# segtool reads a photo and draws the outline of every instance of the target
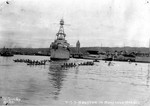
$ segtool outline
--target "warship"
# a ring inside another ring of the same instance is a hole
[[[50,48],[50,55],[51,53],[50,59],[53,60],[69,60],[70,56],[70,52],[69,45],[70,45],[67,41],[66,39],[65,41],[66,33],[65,35],[63,24],[64,26],[64,21],[62,18],[60,21],[60,27],[58,33],[56,35],[56,40],[55,38],[54,42],[51,43]]]

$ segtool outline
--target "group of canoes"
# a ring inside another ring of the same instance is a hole
[[[60,66],[62,67],[74,67],[78,65],[75,63],[65,63]]]
[[[50,62],[50,60],[37,60],[23,59],[16,59],[12,61],[16,62],[25,63],[28,65],[44,65],[47,63],[45,62]],[[94,61],[86,61],[88,62],[74,63],[65,63],[60,66],[63,67],[71,67],[82,66],[80,65],[85,66],[83,65],[87,66],[90,65],[90,66],[94,65]]]
[[[93,61],[89,61],[81,63],[77,64],[80,66],[81,65],[87,65],[85,66],[90,65],[90,66],[94,65],[94,62]]]
[[[88,62],[77,63],[79,64],[73,63],[65,63],[60,66],[63,67],[71,67],[82,66],[80,65],[84,66],[82,65],[86,66],[90,66],[94,65],[94,62],[92,61],[86,61]]]
[[[47,61],[50,61],[48,60],[37,60],[23,59],[17,59],[12,61],[17,62],[23,62],[28,64],[26,65],[45,65]]]

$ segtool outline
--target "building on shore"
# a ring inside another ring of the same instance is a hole
[[[80,44],[79,39],[76,44],[76,49],[77,53],[80,53]]]
[[[83,58],[83,53],[81,53],[80,48],[80,44],[79,39],[76,44],[76,48],[74,53],[72,53],[72,57],[75,58]]]

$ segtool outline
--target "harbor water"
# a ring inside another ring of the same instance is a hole
[[[4,105],[8,100],[12,100],[14,102],[8,103],[8,105],[17,106],[61,106],[150,106],[150,74],[149,76],[150,70],[150,65],[146,63],[140,63],[118,62],[112,62],[110,66],[108,62],[103,61],[95,62],[93,66],[81,66],[62,68],[60,65],[65,62],[72,63],[70,62],[76,63],[80,63],[84,61],[90,61],[92,60],[71,59],[67,61],[47,62],[46,61],[46,65],[28,65],[25,63],[19,63],[12,61],[15,59],[23,59],[40,60],[49,59],[49,57],[43,56],[30,56],[16,55],[12,57],[0,57],[0,97],[2,97],[0,100],[0,105]]]

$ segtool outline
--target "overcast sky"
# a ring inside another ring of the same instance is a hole
[[[49,47],[50,43],[54,40],[59,28],[59,22],[62,16],[66,24],[71,24],[65,26],[66,39],[70,44],[71,46],[75,46],[78,39],[82,46],[107,46],[111,47],[118,46],[124,46],[149,47],[150,31],[150,1],[146,0],[9,0],[9,4],[5,3],[5,0],[0,0],[0,47],[6,46],[7,47]]]

